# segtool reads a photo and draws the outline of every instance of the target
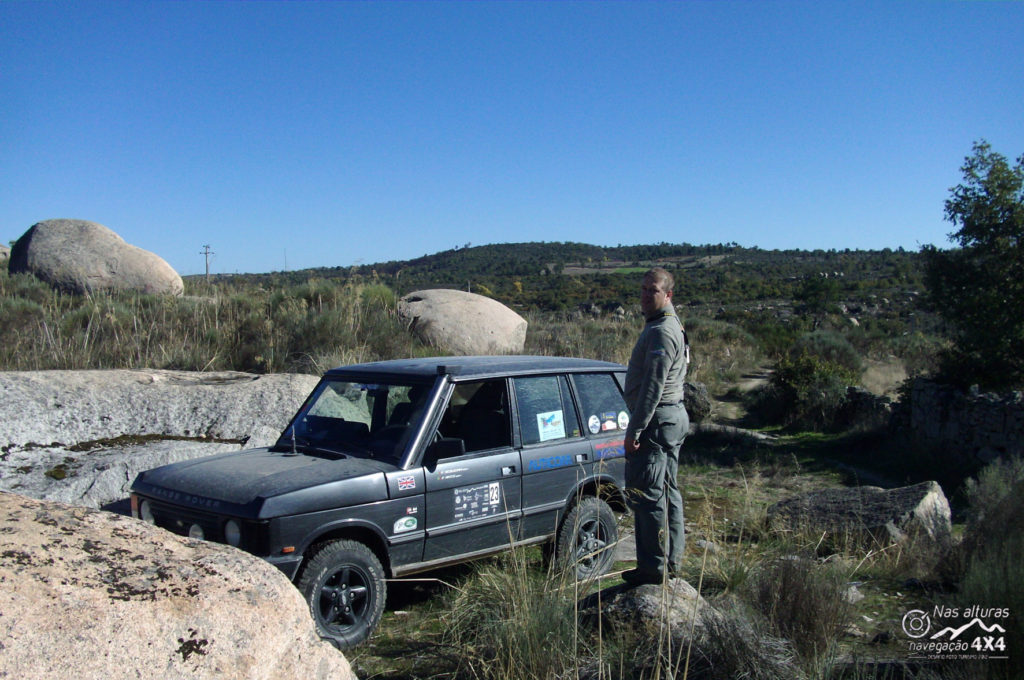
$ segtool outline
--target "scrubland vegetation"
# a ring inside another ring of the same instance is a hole
[[[579,617],[580,596],[620,582],[614,574],[597,583],[576,584],[551,567],[537,547],[418,580],[394,582],[382,627],[370,642],[349,654],[360,677],[481,679],[655,678],[1013,678],[1024,646],[1024,540],[1015,528],[1024,523],[1024,465],[1018,460],[1001,461],[982,470],[940,470],[933,453],[901,448],[877,433],[844,431],[840,415],[849,386],[862,384],[895,395],[901,379],[929,373],[954,382],[1004,388],[1024,385],[1024,320],[1024,157],[1014,166],[980,142],[946,208],[961,248],[952,251],[778,252],[736,247],[671,245],[602,248],[580,244],[519,244],[458,248],[416,260],[353,268],[187,280],[184,299],[129,294],[63,295],[27,275],[0,275],[0,370],[152,368],[316,373],[339,364],[436,353],[408,335],[394,311],[399,295],[423,287],[467,287],[513,306],[529,320],[526,352],[626,361],[640,325],[634,305],[640,273],[655,264],[677,272],[676,302],[694,348],[690,379],[705,384],[724,410],[714,416],[780,435],[769,444],[697,434],[684,446],[688,545],[684,576],[722,613],[689,645],[672,647],[657,630],[591,625]],[[768,504],[801,490],[859,482],[858,475],[901,483],[940,478],[955,507],[957,545],[941,554],[920,545],[771,527],[764,521]],[[1007,660],[908,659],[899,621],[908,610],[967,605],[1009,609]]]

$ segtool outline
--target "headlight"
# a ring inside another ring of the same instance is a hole
[[[241,532],[239,524],[234,520],[229,520],[224,527],[224,535],[226,543],[234,547],[239,547],[241,540]]]
[[[197,524],[192,524],[189,529],[188,534],[190,538],[199,539],[201,540],[205,538],[205,533],[201,526]]]
[[[146,500],[143,500],[139,507],[140,518],[144,521],[151,524],[155,524],[155,518],[152,511],[152,507],[150,501]]]

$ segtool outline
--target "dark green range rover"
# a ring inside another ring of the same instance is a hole
[[[503,356],[397,360],[341,367],[327,372],[273,447],[234,452],[174,464],[140,473],[132,487],[133,515],[179,534],[221,542],[246,550],[278,566],[303,592],[321,634],[344,650],[364,640],[378,624],[385,603],[386,579],[467,561],[528,543],[553,542],[555,557],[582,578],[598,577],[610,568],[617,531],[614,510],[624,511],[624,434],[629,418],[621,393],[625,367],[614,363],[555,357]]]

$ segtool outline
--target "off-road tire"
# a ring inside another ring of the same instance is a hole
[[[364,544],[350,540],[338,540],[322,544],[310,557],[297,584],[307,603],[320,635],[342,650],[347,650],[367,639],[379,623],[386,601],[386,584],[382,566],[375,554]]]
[[[616,516],[610,507],[604,500],[589,496],[579,500],[564,517],[556,539],[555,556],[556,564],[562,568],[574,569],[577,580],[592,579],[607,573],[613,564],[614,556],[614,547],[618,540],[618,532]]]

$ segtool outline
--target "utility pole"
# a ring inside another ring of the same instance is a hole
[[[210,244],[203,245],[204,250],[199,252],[205,256],[205,272],[206,281],[209,282],[210,273],[209,262],[210,256],[215,254],[210,249]]]

